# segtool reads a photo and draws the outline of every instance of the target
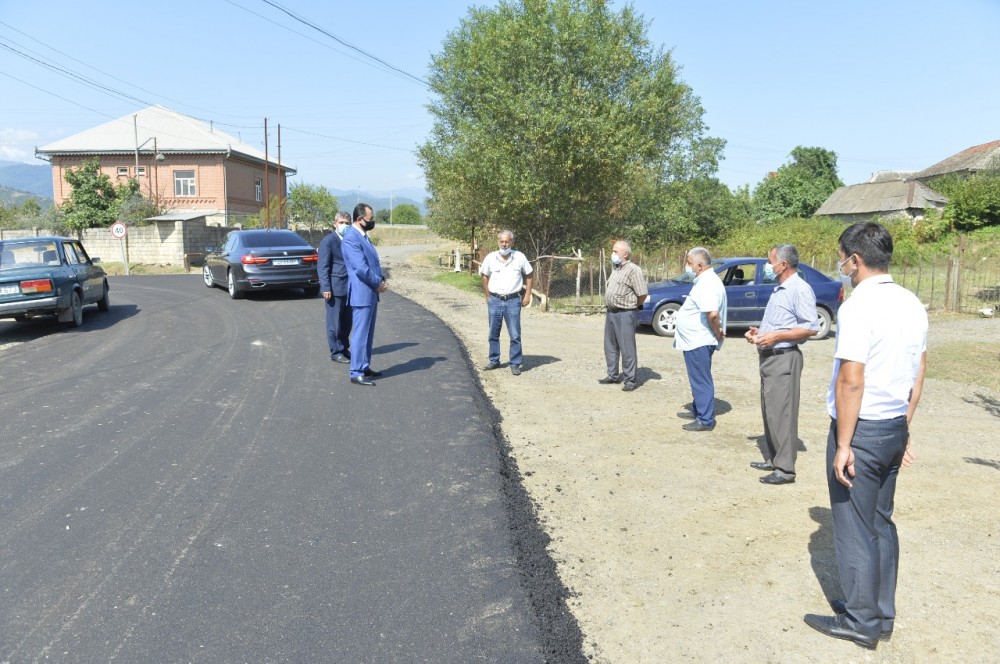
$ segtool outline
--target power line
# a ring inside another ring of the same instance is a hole
[[[300,16],[288,9],[271,0],[261,0],[262,2],[275,8],[297,21],[325,35],[346,47],[360,54],[370,60],[374,61],[391,70],[427,87],[430,87],[429,82],[400,68],[399,68],[380,58],[350,43],[344,39],[336,35]]]

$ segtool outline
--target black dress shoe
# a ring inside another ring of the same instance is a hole
[[[634,391],[637,387],[637,383],[631,382],[627,382],[623,384],[622,390],[627,392]]]
[[[332,361],[338,363],[349,363],[351,359],[342,354],[332,355],[331,358]]]
[[[605,377],[600,379],[599,378],[597,382],[605,385],[622,383],[620,378],[616,378],[609,376]]]
[[[497,362],[490,362],[484,366],[483,369],[486,370],[494,370],[500,367],[501,365]]]
[[[839,598],[829,600],[829,603],[836,615],[843,615],[847,613],[846,604],[846,600]],[[882,641],[890,641],[892,634],[892,630],[883,630],[880,633],[879,639]]]
[[[851,641],[867,649],[875,650],[878,639],[860,633],[843,624],[841,616],[821,616],[813,614],[806,614],[803,619],[809,626],[824,634],[832,637]]]
[[[782,475],[776,472],[772,472],[771,474],[764,476],[758,480],[762,483],[772,485],[777,485],[790,484],[795,482],[795,478]]]
[[[382,376],[382,372],[374,370],[369,368],[364,370],[364,376],[369,378]]]
[[[372,381],[363,376],[357,377],[352,377],[350,382],[357,385],[370,386],[375,386],[376,384]]]
[[[683,419],[691,420],[695,420],[697,417],[688,410],[684,410],[677,412],[677,417]]]
[[[700,432],[705,431],[712,431],[715,425],[706,425],[701,423],[697,421],[693,421],[689,423],[682,425],[681,429],[688,431]]]
[[[754,469],[762,471],[773,471],[774,467],[770,461],[765,461],[761,462],[751,462],[750,466]]]

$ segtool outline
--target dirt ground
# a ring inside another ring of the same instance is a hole
[[[585,653],[593,662],[1000,662],[1000,511],[1000,395],[968,383],[928,380],[912,429],[919,462],[900,474],[895,515],[902,546],[894,638],[873,652],[820,635],[802,622],[805,613],[831,614],[825,598],[839,597],[824,469],[826,432],[825,396],[832,363],[833,339],[805,344],[797,483],[776,487],[761,484],[748,462],[761,459],[762,429],[756,354],[737,331],[732,333],[714,363],[719,423],[712,433],[685,433],[675,413],[691,398],[681,353],[647,330],[638,333],[640,388],[631,393],[596,383],[605,373],[602,347],[603,317],[549,314],[530,307],[523,315],[524,372],[516,378],[506,368],[480,374],[485,391],[503,417],[502,428],[551,543],[561,578],[574,595],[569,605],[584,632]],[[391,261],[390,288],[436,313],[457,333],[480,368],[486,361],[487,318],[484,298],[428,281],[436,271],[419,259]],[[931,322],[929,362],[934,363],[934,344],[959,340],[1000,342],[1000,319],[953,318]],[[995,355],[983,358],[982,371],[1000,371]],[[506,364],[506,332],[500,339]]]

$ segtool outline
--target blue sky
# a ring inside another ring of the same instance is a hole
[[[423,177],[413,152],[431,127],[426,86],[371,63],[357,53],[295,20],[264,0],[175,0],[171,2],[89,3],[76,0],[0,0],[0,160],[34,162],[33,149],[155,103],[207,120],[263,149],[263,117],[269,118],[271,154],[277,151],[277,124],[281,124],[282,160],[298,169],[297,181],[376,193],[410,193],[423,187]],[[632,5],[651,22],[648,33],[652,43],[670,50],[683,78],[701,99],[710,134],[728,141],[718,177],[730,187],[756,183],[787,160],[796,145],[823,147],[837,152],[841,178],[848,183],[862,182],[878,169],[918,170],[970,146],[1000,139],[1000,0],[954,0],[950,4],[923,0],[845,0],[835,3],[788,1],[636,0]],[[427,79],[430,57],[469,10],[467,1],[443,0],[424,3],[371,0],[365,3],[273,0],[317,26],[416,77]],[[136,99],[104,93],[45,68],[9,49],[48,61]]]

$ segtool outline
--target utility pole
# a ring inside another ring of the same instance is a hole
[[[278,164],[277,170],[278,188],[278,227],[283,229],[282,198],[284,188],[282,184],[281,151],[281,141],[280,122],[277,128],[277,146],[278,152],[277,156]]]
[[[268,137],[268,131],[267,126],[268,120],[265,116],[264,121],[264,143],[265,147],[264,182],[264,197],[265,219],[265,228],[270,229],[269,191],[269,178]]]

